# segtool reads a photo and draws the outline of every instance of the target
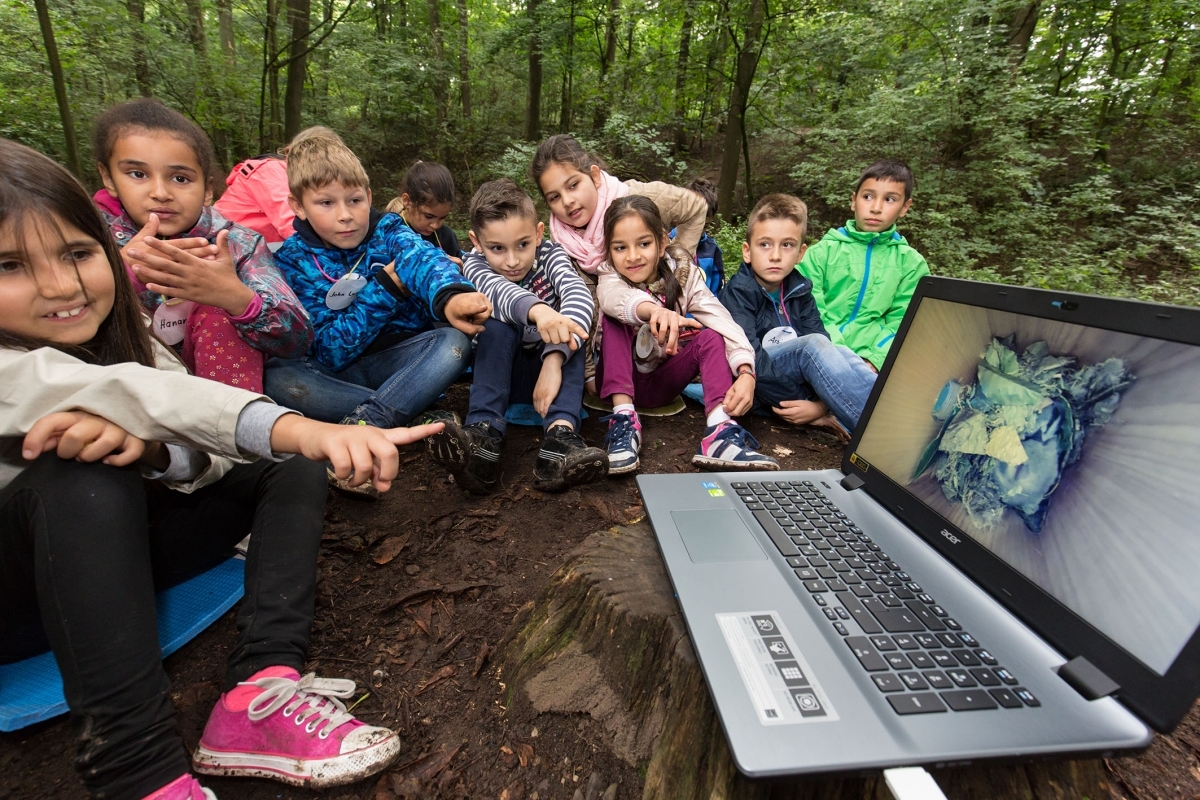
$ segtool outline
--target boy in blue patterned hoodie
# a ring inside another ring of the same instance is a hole
[[[343,143],[316,137],[293,147],[288,157],[289,203],[296,214],[295,232],[276,253],[276,261],[313,320],[314,344],[305,358],[268,361],[265,378],[266,394],[276,401],[316,419],[387,427],[404,426],[432,403],[465,369],[470,351],[469,336],[480,332],[492,309],[488,299],[464,278],[441,251],[427,244],[395,214],[382,214],[372,208],[369,181],[360,161]]]

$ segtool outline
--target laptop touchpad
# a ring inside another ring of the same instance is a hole
[[[707,510],[683,510],[670,512],[691,559],[695,563],[763,561],[768,558],[736,511],[732,509],[711,509]]]

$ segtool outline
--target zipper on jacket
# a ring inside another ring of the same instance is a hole
[[[844,324],[839,327],[839,332],[844,332],[844,330],[850,323],[854,321],[859,311],[864,298],[869,278],[871,260],[873,247],[875,243],[874,238],[867,246],[865,262],[864,274],[855,305],[848,320]]]

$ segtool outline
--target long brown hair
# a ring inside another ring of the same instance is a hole
[[[616,224],[626,217],[637,216],[660,241],[667,239],[667,230],[657,206],[649,198],[639,195],[626,195],[613,201],[605,212],[603,229],[606,255],[611,262],[610,249]],[[666,308],[683,313],[679,305],[682,294],[680,280],[674,271],[682,269],[685,282],[691,256],[679,245],[669,244],[662,250],[657,267],[657,274],[663,281]],[[668,253],[675,262],[676,268],[672,269]]]
[[[17,335],[3,329],[4,320],[0,320],[0,347],[25,350],[52,347],[90,363],[104,365],[133,362],[153,367],[154,358],[150,335],[139,303],[124,268],[121,253],[109,230],[82,184],[64,168],[47,157],[23,145],[0,137],[0,229],[11,231],[19,240],[26,218],[41,219],[52,231],[57,229],[59,222],[76,228],[102,245],[113,272],[115,291],[113,311],[102,321],[93,340],[76,347]]]

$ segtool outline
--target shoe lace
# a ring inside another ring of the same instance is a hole
[[[761,445],[749,431],[740,425],[734,423],[728,425],[722,430],[717,433],[716,439],[728,442],[737,446],[743,451],[748,451],[757,452]]]
[[[295,723],[300,726],[307,720],[311,720],[305,728],[308,733],[315,733],[322,723],[326,724],[318,734],[321,739],[327,738],[333,730],[345,723],[354,719],[339,698],[347,698],[353,695],[356,683],[352,680],[317,678],[314,673],[308,673],[299,680],[283,677],[269,677],[238,684],[255,686],[265,689],[249,705],[247,712],[250,719],[256,721],[263,719],[282,707],[284,716],[289,717],[295,714]]]
[[[632,437],[634,430],[632,418],[627,414],[617,413],[600,418],[599,423],[609,422],[609,426],[605,436],[606,447],[610,447],[614,444],[627,449],[632,449]]]
[[[568,444],[582,447],[586,446],[584,441],[578,433],[564,425],[557,425],[551,427],[548,432],[551,437]]]

